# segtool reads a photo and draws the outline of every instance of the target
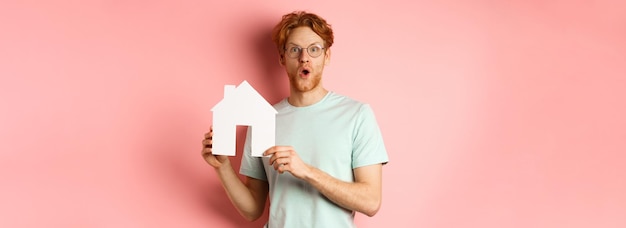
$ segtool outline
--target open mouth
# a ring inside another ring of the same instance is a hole
[[[306,69],[304,69],[303,71],[302,69],[302,74],[306,76],[307,75],[311,72],[310,71]]]

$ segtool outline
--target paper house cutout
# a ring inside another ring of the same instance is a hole
[[[239,86],[229,85],[225,85],[224,90],[224,98],[211,109],[213,113],[213,141],[212,150],[214,155],[219,155],[236,156],[236,131],[237,125],[244,125],[249,126],[251,133],[251,150],[252,156],[258,157],[262,157],[263,152],[270,147],[275,145],[275,120],[277,111],[245,80]]]

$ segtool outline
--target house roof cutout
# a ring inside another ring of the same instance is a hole
[[[224,98],[213,107],[210,111],[235,111],[235,110],[239,111],[243,109],[248,110],[273,112],[275,115],[277,112],[273,107],[273,106],[266,101],[245,79],[240,85],[236,87],[233,85],[225,85],[224,90]]]
[[[213,154],[222,155],[235,156],[236,132],[237,125],[246,125],[251,127],[249,137],[251,137],[251,142],[252,156],[260,157],[264,151],[275,144],[275,116],[277,112],[245,79],[239,86],[229,85],[225,85],[224,90],[224,98],[215,105],[211,110],[213,113]]]

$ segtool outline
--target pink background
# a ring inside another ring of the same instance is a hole
[[[626,227],[626,14],[626,1],[440,1],[433,3],[410,1],[360,1],[356,2],[275,0],[269,1],[34,1],[2,0],[0,12],[0,227],[259,227],[264,221],[246,223],[229,203],[212,169],[200,157],[201,138],[211,124],[211,107],[221,99],[224,84],[237,84],[246,79],[272,103],[287,95],[287,82],[268,34],[282,14],[301,8],[323,15],[334,26],[336,37],[331,63],[324,74],[325,87],[373,105],[392,161],[384,169],[384,196],[382,208],[375,217],[357,216],[358,227]]]

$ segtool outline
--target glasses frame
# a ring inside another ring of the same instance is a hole
[[[295,58],[293,59],[300,57],[302,54],[303,50],[306,50],[307,53],[310,57],[315,58],[316,58],[322,55],[324,52],[326,48],[322,45],[318,44],[312,44],[307,47],[308,48],[303,48],[299,46],[295,45],[293,47],[287,48],[287,46],[283,49],[285,54],[286,55],[291,58]],[[321,49],[320,54],[316,56],[311,55],[311,48],[315,48],[316,47]],[[289,49],[293,49],[291,48],[297,48],[298,52],[288,52]]]

